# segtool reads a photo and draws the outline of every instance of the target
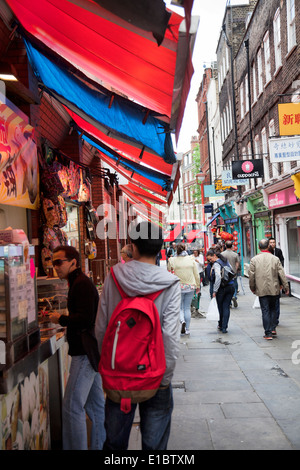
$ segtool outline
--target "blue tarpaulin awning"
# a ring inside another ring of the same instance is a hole
[[[62,66],[55,63],[38,50],[28,39],[24,38],[29,60],[36,76],[43,87],[59,101],[82,116],[102,131],[134,144],[141,145],[169,163],[176,163],[176,158],[173,149],[170,133],[165,132],[165,124],[150,114],[144,123],[145,114],[139,106],[117,95],[111,104],[109,96],[105,95],[90,87]]]

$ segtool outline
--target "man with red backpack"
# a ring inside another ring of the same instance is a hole
[[[103,381],[103,387],[107,395],[105,409],[106,439],[103,450],[126,450],[137,404],[139,402],[140,425],[142,440],[142,449],[147,450],[166,450],[170,431],[173,400],[171,382],[179,349],[180,301],[181,296],[179,278],[156,265],[156,256],[161,249],[163,241],[162,229],[147,222],[142,222],[131,231],[130,236],[133,249],[133,260],[129,263],[117,264],[106,278],[100,301],[96,320],[95,331],[101,353],[99,370]]]

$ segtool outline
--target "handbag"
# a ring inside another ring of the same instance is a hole
[[[219,320],[219,312],[216,299],[217,298],[213,297],[210,302],[208,308],[207,314],[206,316],[206,320],[212,321]]]
[[[98,348],[98,344],[93,329],[85,329],[81,331],[81,339],[83,347],[89,360],[91,365],[95,371],[98,371],[98,367],[100,359],[100,354]]]

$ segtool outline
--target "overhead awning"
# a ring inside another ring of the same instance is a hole
[[[45,88],[48,93],[54,96],[62,103],[106,134],[119,138],[133,145],[143,146],[149,151],[162,158],[169,163],[174,163],[176,159],[172,146],[170,133],[164,133],[164,123],[152,116],[148,116],[147,121],[143,122],[145,115],[138,105],[116,96],[111,105],[109,97],[93,89],[71,73],[64,67],[56,64],[35,47],[29,40],[25,38],[25,43],[29,60],[34,71],[40,82],[40,86]]]
[[[215,220],[220,216],[220,212],[217,213],[210,219],[206,225],[207,226],[208,226]]]
[[[178,54],[179,50],[190,49],[196,33],[186,34],[184,18],[176,13],[167,11],[162,0],[137,0],[129,1],[129,8],[118,0],[97,1],[93,0],[6,0],[22,27],[36,39],[74,66],[87,77],[112,92],[118,93],[125,97],[166,118],[168,124],[172,116],[176,116],[173,129],[178,128],[178,121],[183,113],[186,101],[185,93],[181,94],[183,88],[187,89],[193,68],[190,54]],[[188,0],[187,23],[190,24],[190,13],[193,0]],[[175,80],[176,73],[180,80]],[[131,10],[136,12],[131,15]]]
[[[152,219],[158,220],[158,221],[162,222],[163,214],[161,211],[148,202],[146,201],[142,198],[138,196],[128,189],[127,185],[121,185],[120,187],[125,194],[133,201],[137,204],[139,205],[140,210],[142,210],[146,215]]]
[[[156,196],[152,193],[143,189],[140,187],[132,183],[128,183],[126,186],[132,193],[140,197],[144,200],[148,200],[151,202],[161,205],[165,205],[166,201]],[[122,184],[121,186],[121,190],[123,188]]]
[[[128,158],[134,160],[135,162],[145,164],[167,175],[172,175],[173,165],[165,162],[163,158],[160,158],[147,150],[142,145],[132,144],[129,142],[125,142],[120,138],[116,138],[111,134],[107,135],[92,124],[87,121],[74,112],[69,110],[66,106],[66,110],[70,115],[70,117],[78,129],[82,131],[87,135],[99,142],[103,143],[107,146]]]

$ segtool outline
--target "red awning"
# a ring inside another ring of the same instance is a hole
[[[159,47],[152,33],[135,26],[90,0],[6,0],[9,5],[25,30],[84,73],[87,77],[109,89],[120,93],[153,111],[171,118],[173,96],[179,34],[179,27],[184,18],[172,11],[163,41]]]
[[[65,107],[66,111],[70,114],[70,116],[78,127],[80,129],[100,142],[102,142],[112,149],[136,162],[145,164],[160,171],[160,172],[170,176],[172,173],[173,165],[166,162],[161,158],[147,151],[116,138],[112,136],[108,136],[103,132],[102,132],[96,127],[72,111]]]
[[[145,190],[138,186],[132,183],[128,183],[126,186],[131,192],[142,198],[150,201],[160,205],[165,205],[166,201]]]

